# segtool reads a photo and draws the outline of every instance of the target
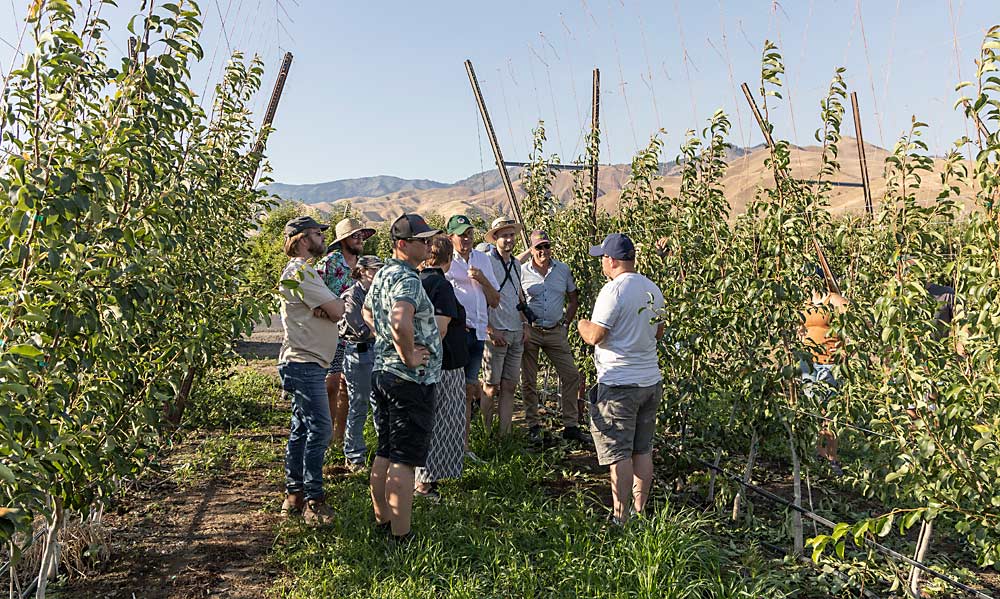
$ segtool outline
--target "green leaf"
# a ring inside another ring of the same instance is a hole
[[[43,352],[34,346],[27,344],[18,344],[7,347],[6,351],[18,355],[24,356],[30,358],[35,358],[43,355]]]
[[[9,484],[15,485],[17,481],[16,477],[11,469],[7,466],[1,463],[0,464],[0,479]]]

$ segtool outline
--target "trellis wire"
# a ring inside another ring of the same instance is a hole
[[[752,483],[744,482],[741,477],[696,456],[692,455],[687,455],[692,460],[755,493],[773,502],[797,512],[815,522],[833,529],[837,524],[812,511],[795,504],[775,494]],[[943,581],[964,592],[980,599],[994,599],[993,597],[966,585],[918,561],[901,554],[875,541],[865,538],[864,543],[882,554],[917,568],[933,577]],[[673,445],[663,442],[672,453],[685,455],[683,451],[679,452]]]

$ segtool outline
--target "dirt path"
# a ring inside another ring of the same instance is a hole
[[[108,597],[162,599],[184,599],[213,596],[239,599],[264,598],[282,572],[268,560],[277,529],[281,484],[275,477],[282,471],[280,447],[287,435],[287,427],[278,426],[267,429],[233,431],[231,444],[253,444],[261,461],[249,468],[233,467],[234,455],[224,455],[219,467],[202,471],[204,456],[197,451],[209,436],[192,436],[168,453],[162,473],[147,473],[134,490],[108,508],[103,522],[110,535],[110,558],[97,573],[60,585],[51,595],[60,598]],[[244,356],[254,358],[277,357],[281,334],[262,326],[249,340],[241,343],[238,349]],[[178,477],[175,470],[186,463],[194,467],[194,475]],[[201,433],[216,438],[225,432]],[[274,368],[257,369],[273,375]]]
[[[77,579],[59,589],[58,597],[138,597],[160,599],[174,599],[216,596],[246,599],[264,597],[279,573],[268,562],[278,520],[276,512],[278,495],[274,481],[268,479],[268,471],[278,468],[279,464],[268,464],[266,468],[228,471],[184,487],[166,477],[153,477],[111,509],[105,520],[111,539],[111,558],[102,571],[85,579]],[[168,461],[178,464],[191,457],[198,440],[191,440],[177,449]],[[234,434],[234,438],[262,435],[258,433]],[[268,435],[281,435],[283,431],[277,430]]]

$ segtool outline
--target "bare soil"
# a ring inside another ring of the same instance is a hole
[[[97,574],[73,580],[59,588],[57,597],[138,597],[158,599],[176,599],[214,596],[246,599],[264,597],[280,572],[267,561],[275,536],[280,489],[267,475],[278,464],[270,464],[254,470],[230,470],[186,486],[179,485],[168,474],[151,476],[109,510],[104,522],[111,534],[111,558]],[[180,446],[170,457],[169,463],[180,463],[191,456],[196,441],[192,440]],[[260,436],[260,431],[245,436]]]
[[[49,595],[61,598],[105,598],[186,599],[202,597],[224,597],[236,599],[256,599],[266,596],[277,578],[283,574],[269,557],[280,518],[278,514],[282,488],[273,478],[282,468],[276,451],[271,462],[243,471],[229,465],[186,484],[178,483],[172,468],[191,460],[202,438],[192,437],[169,452],[162,472],[149,472],[127,494],[108,509],[104,523],[111,537],[110,557],[95,573],[60,584]],[[239,343],[237,349],[247,359],[276,358],[282,339],[267,322],[248,339]],[[248,441],[273,439],[276,444],[287,435],[287,428],[278,427],[262,430],[234,431],[231,437]],[[273,365],[263,361],[254,366],[263,373],[277,375]]]

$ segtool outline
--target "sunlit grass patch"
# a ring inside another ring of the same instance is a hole
[[[294,520],[280,530],[274,556],[288,574],[275,588],[277,596],[296,597],[408,598],[553,597],[778,597],[767,576],[747,577],[738,563],[731,563],[706,532],[706,523],[692,512],[675,508],[660,497],[658,511],[650,518],[634,521],[623,530],[609,525],[603,502],[587,489],[587,476],[560,487],[561,493],[552,493],[550,482],[563,476],[560,451],[532,454],[519,438],[501,441],[477,438],[472,449],[488,463],[469,467],[461,480],[441,485],[442,502],[436,505],[416,499],[413,528],[418,538],[406,548],[396,548],[374,525],[366,478],[358,474],[327,479],[328,501],[340,514],[334,526],[317,532]]]

